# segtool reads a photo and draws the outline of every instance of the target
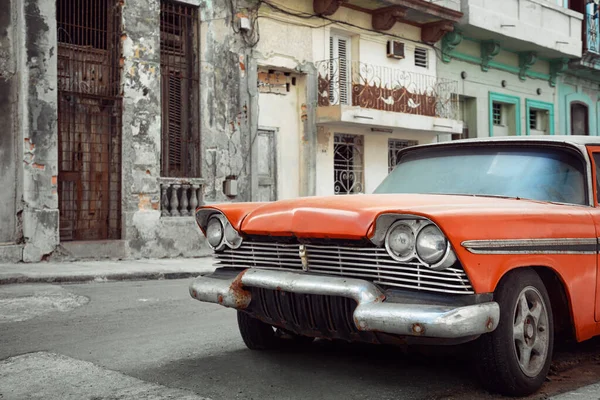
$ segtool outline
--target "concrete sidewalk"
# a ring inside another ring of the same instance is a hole
[[[600,383],[584,387],[577,390],[560,395],[549,398],[555,400],[596,400],[600,399]]]
[[[102,281],[131,280],[177,279],[192,277],[214,270],[212,257],[196,258],[156,259],[115,261],[110,260],[102,261],[67,262],[55,263],[51,262],[35,263],[0,264],[0,284],[29,283],[56,283]]]

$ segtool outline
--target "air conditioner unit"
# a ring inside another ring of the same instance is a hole
[[[405,46],[403,42],[395,41],[388,41],[387,44],[387,58],[404,59],[405,57]]]

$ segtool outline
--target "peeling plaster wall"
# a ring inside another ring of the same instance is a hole
[[[127,240],[132,258],[157,257],[198,256],[206,252],[203,239],[193,217],[185,218],[161,217],[160,202],[161,150],[161,87],[160,64],[160,13],[160,0],[149,1],[127,1],[123,7],[123,29],[122,38],[123,70],[123,127],[122,131],[123,155],[122,171],[124,238]]]
[[[223,182],[228,175],[237,176],[239,193],[235,201],[252,201],[255,184],[250,178],[251,167],[256,161],[248,151],[256,134],[258,124],[255,117],[258,109],[257,80],[257,71],[253,56],[231,26],[231,15],[226,2],[206,0],[201,5],[201,85],[201,99],[202,175],[205,181],[204,194],[204,203],[231,201],[223,194]]]
[[[55,249],[59,242],[58,227],[59,219],[57,189],[58,162],[57,143],[57,62],[55,0],[24,0],[24,9],[17,12],[18,18],[23,20],[19,28],[19,48],[21,52],[17,60],[20,73],[19,101],[19,112],[21,123],[23,158],[23,212],[22,216],[24,245],[23,260],[27,262],[35,262],[43,259]]]
[[[152,249],[158,247],[158,229],[160,217],[160,191],[157,179],[160,175],[160,140],[161,136],[160,73],[159,21],[160,4],[158,0],[148,1],[127,1],[122,8],[123,29],[121,38],[123,75],[122,74],[123,95],[122,138],[122,212],[124,224],[124,238],[128,241],[134,256],[152,256]]]
[[[129,0],[123,8],[123,205],[124,237],[128,243],[132,257],[167,257],[208,255],[210,251],[193,217],[161,217],[160,192],[161,157],[160,36],[159,30],[160,2],[156,0],[147,1]],[[199,7],[201,24],[199,57],[200,69],[200,98],[201,174],[204,183],[202,197],[203,203],[252,200],[252,182],[249,178],[251,165],[254,161],[249,150],[258,123],[251,118],[252,111],[257,109],[256,66],[246,61],[253,58],[232,28],[230,11],[225,2],[201,1],[184,1]],[[223,194],[223,182],[229,175],[238,178],[238,196],[230,200]]]
[[[2,203],[14,204],[14,208],[2,208],[2,220],[12,220],[11,224],[3,224],[1,241],[18,241],[21,236],[24,244],[23,261],[33,262],[49,258],[61,259],[65,250],[59,247],[57,92],[57,50],[55,0],[11,0],[2,4],[0,23],[0,88],[2,92],[0,107],[2,122],[17,134],[9,138],[1,137],[2,167],[13,172],[2,174],[3,184],[15,186],[15,190],[3,191]],[[192,256],[206,255],[210,252],[193,217],[162,217],[160,203],[161,147],[160,10],[160,0],[129,0],[122,3],[122,88],[123,100],[122,133],[122,243],[113,243],[120,248],[125,242],[130,258]],[[257,68],[252,52],[231,25],[230,9],[225,2],[204,0],[186,0],[200,8],[201,31],[199,59],[201,74],[201,147],[203,190],[203,203],[253,200],[257,181],[250,178],[252,168],[257,162],[251,151],[258,124]],[[222,184],[229,175],[238,178],[238,195],[232,198],[225,197]],[[5,56],[12,46],[17,54],[13,57]],[[12,8],[10,19],[3,10]],[[94,258],[94,245],[88,257]]]
[[[161,217],[161,191],[159,179],[161,175],[161,83],[160,58],[160,0],[145,1],[133,0],[125,2],[123,9],[122,58],[123,72],[122,78],[123,90],[123,125],[122,132],[123,154],[122,177],[123,237],[127,241],[131,258],[156,258],[183,256],[190,257],[204,255],[209,253],[204,238],[197,226],[194,217]]]
[[[17,97],[18,83],[15,38],[16,23],[11,17],[15,14],[12,9],[16,7],[15,0],[4,0],[0,5],[0,125],[2,129],[0,136],[0,186],[2,190],[0,194],[0,222],[0,243],[15,243],[18,239],[16,211],[17,193],[17,133],[18,121],[16,117],[18,96]]]

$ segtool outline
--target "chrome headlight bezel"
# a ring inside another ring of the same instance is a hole
[[[236,249],[240,248],[243,242],[243,239],[237,230],[227,221],[224,230],[224,234],[225,244],[232,249]]]
[[[373,243],[379,247],[384,247],[391,258],[398,262],[417,262],[433,270],[440,271],[452,267],[458,260],[450,242],[439,227],[435,223],[428,219],[423,217],[412,215],[402,214],[385,214],[378,217],[376,229],[371,239]],[[417,251],[417,241],[421,231],[430,226],[434,226],[440,231],[446,242],[446,249],[442,258],[438,261],[434,263],[427,262],[420,257]],[[409,226],[413,231],[415,240],[414,241],[413,251],[408,255],[401,257],[392,250],[389,243],[389,237],[392,231],[401,224]]]
[[[415,253],[420,262],[426,265],[433,270],[442,270],[450,267],[456,263],[457,259],[455,254],[448,239],[437,225],[433,223],[430,223],[422,225],[417,235],[415,242]],[[433,228],[437,230],[444,243],[445,250],[440,257],[434,260],[426,260],[424,256],[419,251],[419,240],[425,229],[429,228]]]
[[[389,255],[395,260],[401,262],[408,262],[416,257],[416,238],[414,225],[414,221],[398,220],[391,225],[388,229],[386,233],[384,245]],[[391,236],[397,228],[404,229],[408,229],[412,238],[412,242],[411,247],[406,254],[402,255],[397,252],[393,250],[391,243]]]
[[[432,224],[427,224],[420,229],[415,242],[416,252],[419,258],[430,265],[434,265],[440,262],[444,257],[447,246],[448,240],[438,227]]]
[[[206,219],[206,215],[201,215],[199,211],[196,215],[196,219],[199,225],[203,230],[209,246],[213,251],[222,251],[227,247],[234,249],[240,248],[243,243],[243,238],[227,219],[221,212],[212,212]],[[216,220],[221,224],[222,232],[221,240],[218,246],[213,246],[208,240],[208,227],[212,220]]]
[[[209,247],[214,250],[220,250],[224,247],[225,229],[222,219],[215,215],[214,215],[209,218],[206,228],[205,236],[206,236]],[[218,223],[220,231],[220,236],[219,243],[216,245],[210,242],[210,233],[211,225],[215,226],[213,225]]]

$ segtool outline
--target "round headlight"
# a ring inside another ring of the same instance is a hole
[[[443,233],[435,225],[428,225],[419,232],[416,241],[416,251],[421,260],[428,264],[433,265],[439,263],[444,258],[447,248],[447,241]]]
[[[242,238],[229,222],[228,224],[227,222],[224,232],[225,238],[227,242],[227,243],[231,248],[236,249],[240,247],[242,243]]]
[[[415,244],[415,236],[411,227],[403,223],[398,223],[393,225],[388,232],[385,244],[388,251],[392,257],[396,258],[405,259],[414,254]]]
[[[222,224],[218,217],[212,217],[209,221],[206,231],[206,235],[208,242],[211,247],[216,248],[220,246],[222,242],[224,233],[224,229]]]

